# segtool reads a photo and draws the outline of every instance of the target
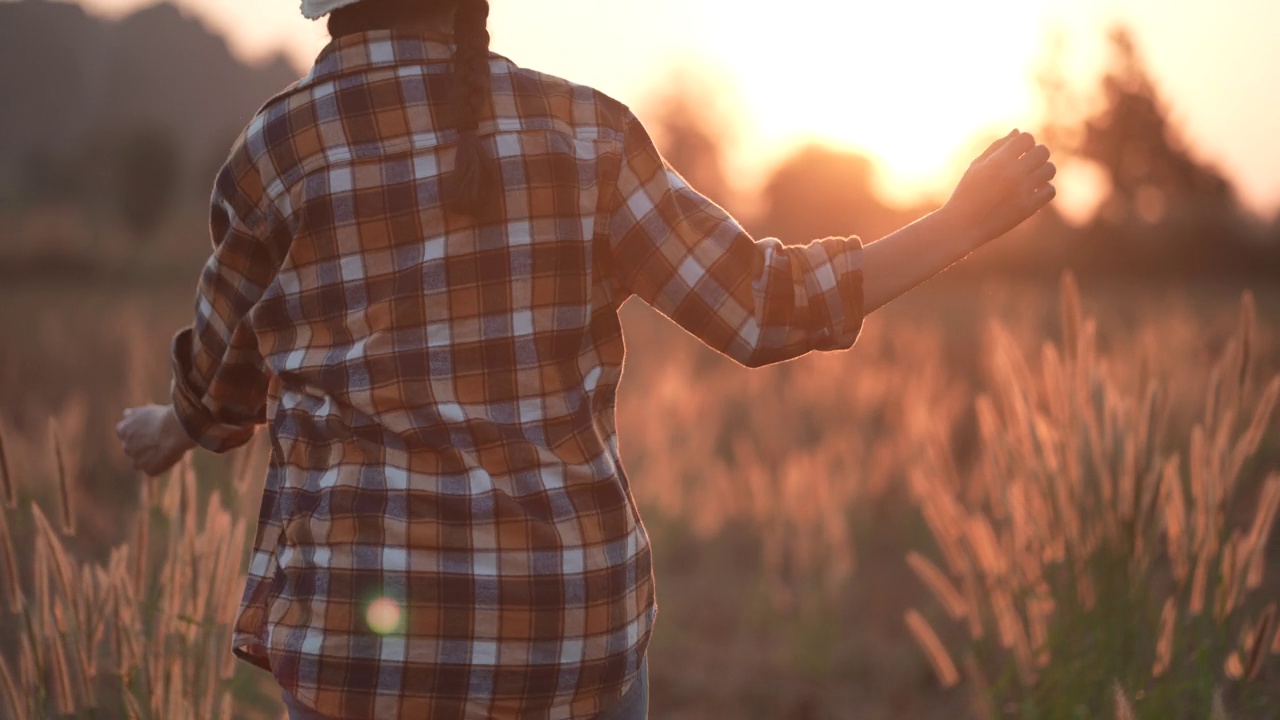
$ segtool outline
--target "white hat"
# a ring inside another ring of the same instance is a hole
[[[309,19],[314,20],[342,7],[353,4],[359,0],[302,0],[301,5],[302,14]]]

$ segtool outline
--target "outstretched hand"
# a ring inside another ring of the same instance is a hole
[[[1056,167],[1050,160],[1050,152],[1045,146],[1037,144],[1032,134],[1015,131],[997,141],[971,163],[945,207],[952,220],[980,245],[1004,234],[1018,225],[1049,203],[1057,193],[1052,181],[1056,175]]]
[[[130,459],[134,468],[152,476],[161,474],[178,462],[195,444],[187,435],[171,405],[150,405],[125,409],[122,419],[116,424],[116,432],[122,443],[123,450]]]

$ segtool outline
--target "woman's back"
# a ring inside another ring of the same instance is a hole
[[[287,393],[347,422],[332,435],[339,438],[372,422],[389,434],[377,443],[413,452],[422,472],[455,473],[476,465],[465,453],[523,440],[559,453],[563,462],[587,463],[608,450],[594,441],[573,438],[590,425],[591,409],[610,406],[622,350],[616,311],[623,292],[597,264],[607,261],[608,247],[596,231],[609,199],[600,197],[617,179],[627,109],[596,91],[526,70],[493,56],[493,113],[478,128],[500,171],[491,212],[476,218],[449,210],[442,190],[453,167],[457,134],[449,119],[449,46],[440,39],[386,32],[345,36],[322,55],[311,75],[265,106],[232,157],[231,172],[263,185],[264,222],[280,217],[282,229],[257,232],[277,240],[278,270],[249,317],[264,359]],[[316,439],[328,439],[324,427],[309,428]],[[512,468],[530,462],[509,457]]]
[[[266,660],[281,683],[303,703],[342,717],[497,717],[536,710],[560,717],[592,716],[638,671],[654,613],[648,542],[620,472],[612,411],[624,351],[615,306],[626,296],[599,267],[609,245],[597,235],[618,175],[628,110],[589,88],[517,68],[503,57],[491,57],[491,109],[477,128],[498,168],[492,207],[479,218],[455,213],[444,199],[458,135],[450,114],[449,38],[386,31],[343,36],[330,45],[307,78],[266,105],[237,145],[217,187],[225,205],[257,242],[253,252],[239,253],[224,243],[221,254],[249,266],[278,265],[241,329],[273,382],[266,414],[275,444],[250,583],[234,644]],[[389,599],[402,614],[390,635],[373,634],[364,605]],[[327,678],[344,677],[340,691]]]

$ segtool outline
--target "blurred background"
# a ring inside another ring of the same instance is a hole
[[[1280,148],[1276,69],[1280,54],[1269,30],[1280,22],[1280,6],[1261,0],[1220,3],[1085,2],[980,0],[967,3],[830,4],[814,0],[748,8],[717,0],[648,3],[644,8],[578,0],[531,4],[496,0],[492,13],[493,47],[519,63],[593,85],[631,105],[652,128],[672,161],[697,187],[731,210],[756,232],[798,242],[826,234],[857,234],[872,240],[942,202],[967,162],[992,139],[1020,126],[1052,144],[1062,166],[1060,199],[1027,231],[964,265],[968,272],[1056,272],[1061,268],[1158,278],[1271,272],[1280,249]],[[292,3],[184,0],[175,5],[119,0],[36,2],[2,2],[0,78],[7,99],[0,111],[0,209],[7,222],[2,252],[7,272],[26,276],[31,266],[100,271],[203,252],[200,218],[210,182],[230,142],[262,101],[302,73],[327,40],[322,24],[305,21]]]
[[[876,239],[940,205],[972,157],[1015,126],[1049,144],[1061,169],[1058,201],[1023,226],[869,319],[857,349],[750,373],[708,351],[636,302],[623,309],[630,355],[619,411],[623,454],[655,546],[661,613],[653,648],[653,718],[1120,717],[1119,697],[1140,717],[1280,717],[1279,633],[1280,557],[1272,525],[1280,499],[1280,435],[1272,424],[1280,273],[1280,5],[1270,0],[1023,0],[737,3],[720,0],[658,0],[640,5],[582,0],[492,0],[493,49],[521,64],[594,86],[632,106],[690,184],[733,212],[753,234],[799,243],[830,234]],[[40,530],[22,508],[67,506],[75,529],[59,536],[78,563],[109,563],[109,548],[129,542],[149,498],[114,444],[111,427],[123,406],[166,399],[168,338],[189,320],[195,280],[208,252],[207,205],[212,179],[236,136],[262,102],[303,73],[328,37],[289,0],[0,1],[0,420],[15,536]],[[252,525],[256,488],[228,482],[229,462],[200,454],[193,502],[203,508],[215,496]],[[235,717],[276,716],[270,681],[243,667],[218,685]],[[19,552],[13,583],[35,582],[34,561]],[[1024,520],[1044,511],[1037,546]],[[20,681],[40,689],[51,682],[34,669]],[[237,585],[239,569],[222,563],[223,581]],[[65,455],[53,453],[51,417]],[[21,643],[0,630],[1,651]],[[184,662],[161,651],[151,662]]]

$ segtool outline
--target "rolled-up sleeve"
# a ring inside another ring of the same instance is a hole
[[[612,275],[627,293],[636,295],[710,346],[746,366],[755,367],[790,359],[814,350],[837,350],[852,347],[860,331],[863,318],[862,243],[856,236],[826,238],[803,245],[786,245],[774,238],[755,240],[727,212],[695,191],[663,159],[640,122],[629,115],[608,219]]]
[[[270,375],[259,349],[248,315],[277,274],[281,259],[280,241],[271,232],[259,174],[239,146],[218,175],[211,203],[211,231],[214,249],[202,272],[197,290],[194,323],[177,334],[172,343],[172,400],[177,416],[190,438],[207,449],[220,453],[237,447],[250,439],[257,425],[264,422]]]

